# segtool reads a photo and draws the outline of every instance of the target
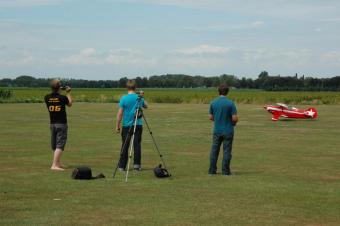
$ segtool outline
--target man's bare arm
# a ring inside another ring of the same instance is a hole
[[[67,93],[66,96],[68,98],[68,102],[67,106],[70,107],[72,106],[73,102],[73,101],[72,97],[70,93]]]
[[[116,120],[117,118],[116,127],[116,132],[119,133],[121,128],[121,123],[123,115],[123,108],[119,108],[118,113],[117,111],[117,116]]]
[[[232,115],[232,122],[234,126],[237,124],[238,120],[238,116],[236,115]]]
[[[209,114],[209,119],[212,121],[214,121],[214,118],[212,114]]]

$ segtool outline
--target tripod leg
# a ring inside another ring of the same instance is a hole
[[[127,167],[125,182],[127,182],[128,178],[129,171],[130,167],[131,158],[132,158],[133,142],[135,136],[133,134],[133,136],[130,142],[130,148],[128,160]]]
[[[139,109],[137,109],[134,122],[134,125],[132,138],[130,142],[130,150],[128,162],[127,165],[128,163],[126,174],[125,182],[127,182],[128,178],[130,164],[132,156],[133,145],[134,141],[136,128],[137,124],[137,120],[139,112]]]
[[[167,169],[166,165],[163,158],[163,155],[160,153],[159,148],[154,137],[149,125],[144,115],[144,113],[142,116],[144,120],[148,130],[153,142],[156,149],[158,153],[162,163],[165,169]]]

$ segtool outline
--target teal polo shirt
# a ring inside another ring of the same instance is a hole
[[[134,125],[134,119],[136,110],[140,107],[144,107],[144,98],[142,98],[138,101],[139,96],[135,93],[132,93],[125,95],[120,99],[119,103],[119,107],[123,109],[123,127],[135,126]],[[137,120],[137,125],[142,125],[142,118],[138,119]]]
[[[225,96],[220,96],[216,98],[211,102],[209,110],[209,114],[213,115],[214,119],[214,133],[217,134],[233,134],[234,132],[234,127],[232,121],[232,115],[236,115],[237,114],[237,110],[235,104]]]

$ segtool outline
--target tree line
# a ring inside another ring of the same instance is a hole
[[[239,78],[234,75],[229,75],[225,74],[218,76],[209,77],[201,76],[193,76],[182,74],[177,74],[155,75],[148,77],[138,77],[134,78],[140,88],[199,88],[216,87],[222,83],[227,83],[229,86],[240,89],[262,89],[268,91],[340,91],[340,76],[337,76],[329,78],[319,78],[300,76],[300,77],[296,74],[293,76],[272,76],[266,71],[262,71],[256,79],[248,78],[243,77]],[[74,88],[124,88],[128,79],[126,76],[117,80],[95,80],[73,79],[62,79],[62,84],[70,86]],[[0,80],[0,87],[47,87],[49,84],[50,78],[35,78],[31,76],[23,75],[13,79],[5,78]]]

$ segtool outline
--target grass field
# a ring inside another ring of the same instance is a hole
[[[48,114],[43,104],[0,104],[0,225],[183,225],[260,225],[340,225],[340,128],[340,105],[318,105],[320,118],[315,121],[288,120],[272,122],[269,114],[257,105],[238,104],[240,121],[236,131],[233,153],[232,168],[234,175],[229,177],[207,175],[208,159],[211,141],[211,124],[207,119],[207,104],[152,104],[146,114],[160,148],[173,175],[171,179],[158,179],[153,176],[152,168],[159,164],[159,158],[153,148],[149,134],[144,130],[143,151],[143,172],[131,172],[128,183],[124,183],[123,174],[119,172],[115,180],[112,179],[112,172],[119,154],[120,137],[112,132],[113,119],[117,109],[115,104],[77,103],[69,110],[69,140],[63,158],[64,164],[69,167],[65,172],[50,172],[51,152],[49,148],[49,128]],[[95,174],[102,172],[108,177],[102,180],[80,181],[70,179],[73,167],[83,164],[91,166]]]
[[[257,90],[231,90],[229,96],[231,99],[237,103],[248,104],[270,104],[278,102],[282,102],[288,104],[332,104],[330,105],[340,104],[340,92],[272,92]],[[207,104],[216,96],[217,92],[216,88],[196,89],[165,89],[149,88],[145,90],[145,96],[148,101],[154,103],[190,103]],[[113,103],[118,102],[121,96],[126,93],[126,89],[96,89],[74,88],[72,94],[76,102],[82,102],[107,103]],[[0,88],[3,90],[11,90],[12,94],[11,98],[7,99],[0,98],[0,103],[39,103],[43,102],[43,97],[49,92],[49,88]]]

